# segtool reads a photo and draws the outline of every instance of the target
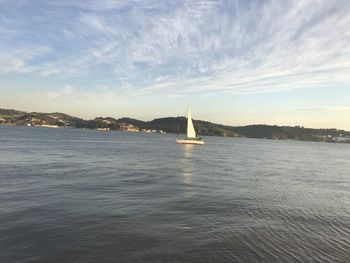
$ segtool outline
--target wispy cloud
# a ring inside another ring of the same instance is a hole
[[[115,92],[105,87],[100,87],[94,90],[90,91],[83,91],[79,90],[68,84],[64,85],[62,89],[55,91],[40,91],[35,93],[35,97],[46,100],[50,100],[50,101],[54,100],[59,101],[69,100],[73,102],[76,100],[94,101],[102,101],[106,99],[106,98],[115,100],[117,96]]]
[[[295,109],[297,110],[304,111],[308,111],[325,112],[334,112],[332,113],[342,112],[347,113],[345,112],[350,112],[350,106],[321,106],[317,107],[303,107]]]
[[[155,1],[151,0],[129,1],[100,1],[91,0],[83,2],[73,1],[52,1],[46,2],[4,1],[0,10],[0,30],[3,39],[0,45],[0,74],[12,72],[31,74],[47,77],[58,74],[68,77],[78,75],[89,78],[93,75],[110,83],[117,82],[122,84],[118,88],[128,88],[131,95],[150,94],[154,93],[168,95],[202,94],[224,92],[245,94],[267,92],[279,92],[289,90],[350,84],[350,2],[345,0],[263,1]],[[31,12],[30,17],[23,14]]]

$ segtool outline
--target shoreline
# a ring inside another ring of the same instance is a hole
[[[29,128],[50,129],[70,129],[85,130],[101,132],[118,132],[134,134],[162,134],[185,135],[185,133],[161,132],[152,132],[138,131],[114,130],[111,129],[107,130],[103,130],[96,128],[86,128],[66,126],[61,126],[39,125],[35,125],[31,126],[14,124],[6,124],[0,123],[0,127],[3,126],[14,127],[12,126]],[[209,137],[213,137],[236,138],[243,138],[247,139],[266,140],[284,141],[307,142],[325,143],[338,144],[350,144],[350,141],[338,141],[316,140],[306,140],[286,138],[285,139],[281,138],[266,138],[268,137],[261,138],[257,137],[237,136],[229,136],[200,134],[202,136]]]

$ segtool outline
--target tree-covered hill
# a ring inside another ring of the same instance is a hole
[[[58,112],[52,113],[28,112],[9,109],[0,109],[0,124],[11,125],[45,126],[78,128],[120,130],[123,125],[130,124],[141,130],[163,131],[169,133],[186,133],[187,121],[186,117],[171,117],[159,118],[149,121],[144,121],[125,117],[118,119],[110,117],[99,117],[90,120],[86,120]],[[193,120],[198,136],[215,136],[238,137],[278,139],[287,139],[309,141],[346,142],[350,142],[350,132],[336,129],[314,129],[297,126],[293,127],[287,126],[265,125],[232,126],[217,124],[200,120]]]

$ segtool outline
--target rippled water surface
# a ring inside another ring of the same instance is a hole
[[[350,145],[234,138],[207,137],[205,146],[175,145],[175,135],[108,132],[73,129],[53,129],[0,126],[0,263],[33,262],[350,262]]]

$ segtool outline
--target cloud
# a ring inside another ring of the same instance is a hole
[[[96,0],[85,0],[84,2],[67,0],[62,0],[58,1],[53,1],[49,4],[56,7],[73,8],[78,8],[84,10],[101,11],[110,10],[114,10],[119,9],[127,5],[129,1],[117,0],[102,0],[104,1]]]
[[[196,94],[200,95],[220,92],[246,94],[268,92],[280,92],[288,90],[321,87],[330,87],[350,84],[350,2],[345,0],[273,1],[162,1],[143,0],[137,1],[98,1],[90,0],[83,3],[76,1],[51,1],[40,6],[20,1],[16,4],[8,1],[11,8],[0,14],[0,31],[3,35],[0,54],[0,73],[5,74],[11,72],[31,74],[47,77],[54,75],[62,75],[68,78],[77,75],[88,78],[94,75],[111,83],[115,81],[121,84],[117,89],[129,89],[129,94],[135,96],[155,93],[168,96]],[[32,17],[24,14],[29,11],[33,12]],[[46,51],[33,53],[33,50],[46,50]],[[32,48],[22,48],[23,44]],[[120,82],[121,78],[129,80]]]
[[[19,71],[24,65],[25,64],[23,60],[17,58],[10,55],[2,54],[0,56],[0,73],[4,73],[16,71]]]
[[[105,101],[110,99],[114,100],[118,97],[115,92],[105,87],[100,87],[94,90],[88,91],[80,90],[68,84],[63,86],[63,88],[59,90],[49,91],[39,91],[35,93],[33,97],[39,98],[43,99],[47,101],[66,101],[68,100],[73,102],[76,101],[85,101],[90,103],[94,101],[97,102]]]
[[[36,59],[44,54],[49,52],[50,48],[43,46],[24,46],[16,48],[8,47],[3,49],[0,53],[0,74],[3,73],[13,72],[22,73],[26,73],[34,71],[31,65],[31,61]]]
[[[320,106],[316,107],[305,107],[297,108],[297,110],[303,111],[307,111],[324,112],[329,112],[342,113],[350,112],[350,107],[348,106]]]

